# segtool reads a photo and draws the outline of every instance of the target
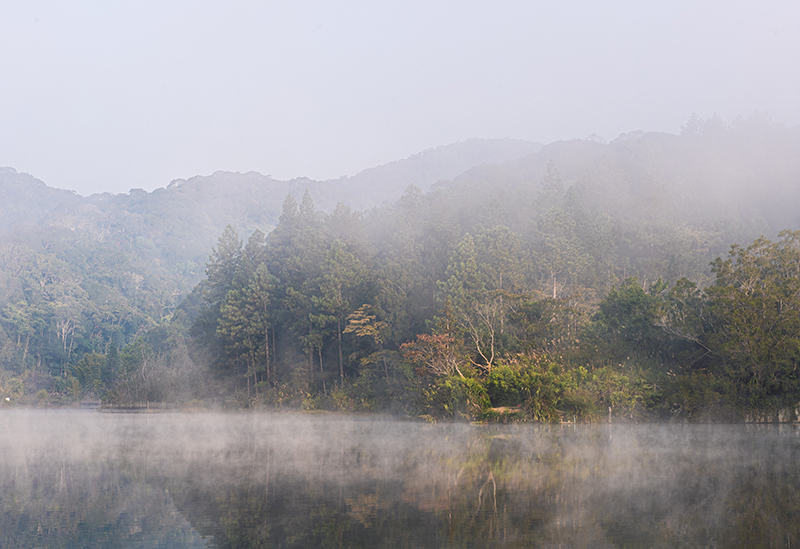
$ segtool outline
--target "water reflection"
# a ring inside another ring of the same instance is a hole
[[[0,415],[0,547],[460,547],[789,546],[800,539],[800,439],[796,427],[757,425],[579,426],[575,427],[434,425],[366,418],[241,414],[103,414],[90,412],[6,411]]]

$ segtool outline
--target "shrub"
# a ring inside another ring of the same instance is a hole
[[[448,376],[439,379],[430,387],[423,391],[423,414],[435,418],[445,418],[473,420],[482,417],[483,412],[490,407],[490,401],[484,386],[476,379],[457,376]]]

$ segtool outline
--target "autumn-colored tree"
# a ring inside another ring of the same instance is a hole
[[[439,334],[419,334],[413,342],[404,343],[401,348],[404,358],[417,365],[420,375],[447,376],[457,374],[461,377],[465,377],[459,367],[459,358],[455,351],[456,343],[453,337],[445,333]]]
[[[359,338],[364,338],[370,340],[378,347],[378,351],[361,360],[363,364],[368,364],[379,358],[383,363],[385,377],[389,378],[388,364],[383,346],[389,327],[388,323],[376,320],[376,314],[370,314],[373,308],[368,304],[364,304],[347,317],[347,325],[343,333],[352,333]]]

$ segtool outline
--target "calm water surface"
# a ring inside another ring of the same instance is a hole
[[[571,427],[435,425],[379,419],[337,416],[245,414],[110,414],[78,411],[1,411],[0,416],[0,547],[611,547],[788,547],[800,544],[800,430],[788,425],[591,425]]]

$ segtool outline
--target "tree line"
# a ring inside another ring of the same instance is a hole
[[[735,245],[709,266],[713,282],[703,286],[684,277],[672,282],[652,276],[652,259],[604,257],[601,251],[619,249],[631,235],[615,234],[601,214],[572,204],[552,163],[539,189],[534,214],[538,219],[525,234],[502,224],[465,226],[453,221],[459,210],[443,193],[425,195],[411,187],[398,203],[363,215],[340,205],[330,215],[316,210],[308,192],[299,204],[288,195],[277,227],[268,236],[255,229],[244,242],[232,227],[225,228],[206,265],[206,275],[166,323],[155,326],[118,350],[113,340],[105,349],[91,350],[53,375],[65,395],[92,394],[119,404],[166,400],[185,403],[193,398],[226,406],[394,412],[426,417],[496,420],[579,421],[685,418],[774,418],[793,411],[800,396],[797,369],[800,347],[800,232],[783,231],[774,242],[762,237],[745,247]],[[24,394],[18,377],[4,383],[4,395]],[[14,303],[3,314],[24,316],[26,311]],[[68,332],[55,341],[69,353]]]
[[[783,231],[775,243],[762,237],[746,247],[733,246],[727,256],[711,263],[712,283],[703,287],[685,277],[670,283],[662,279],[619,278],[621,269],[591,255],[602,226],[588,211],[566,209],[568,198],[552,165],[542,184],[540,221],[529,238],[503,225],[477,225],[459,235],[435,196],[425,197],[412,189],[392,209],[365,217],[341,206],[329,215],[316,211],[308,194],[299,205],[288,196],[277,229],[267,237],[256,230],[244,244],[232,228],[226,228],[207,265],[207,276],[183,306],[196,315],[187,332],[189,354],[228,386],[243,405],[293,406],[326,409],[397,411],[431,417],[539,421],[616,419],[773,417],[793,409],[800,398],[797,369],[800,331],[800,232]]]
[[[785,181],[797,168],[796,155],[781,156],[769,167],[760,160],[770,151],[794,150],[795,134],[754,116],[727,127],[719,121],[690,120],[681,136],[649,134],[604,145],[580,141],[553,144],[518,163],[472,171],[425,194],[411,186],[398,201],[358,213],[341,204],[328,214],[317,210],[308,192],[300,201],[286,197],[277,226],[269,232],[229,226],[222,233],[206,266],[206,278],[187,294],[158,260],[134,254],[130,243],[113,241],[99,245],[78,233],[40,231],[37,247],[9,239],[0,250],[0,397],[52,404],[90,395],[115,402],[171,401],[206,405],[385,411],[427,416],[543,420],[666,417],[767,417],[796,404],[796,273],[791,269],[797,253],[796,233],[773,230],[773,226],[796,226],[792,185],[776,186],[771,199],[746,200],[753,181]]]

